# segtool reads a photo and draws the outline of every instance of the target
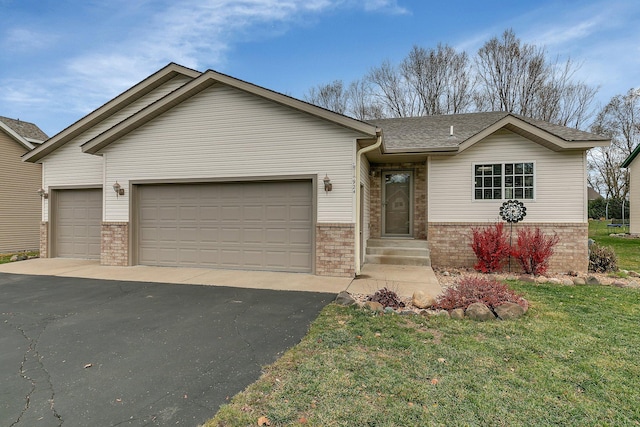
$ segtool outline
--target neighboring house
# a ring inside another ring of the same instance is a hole
[[[31,123],[4,117],[0,117],[0,253],[6,253],[29,250],[37,250],[39,246],[39,235],[41,216],[41,202],[37,191],[42,185],[41,165],[36,165],[22,162],[20,157],[43,142],[47,137],[37,126]]]
[[[610,143],[607,138],[502,112],[380,120],[364,123],[214,71],[199,72],[174,64],[170,64],[64,130],[27,155],[25,160],[44,164],[44,185],[50,197],[43,199],[42,256],[96,258],[106,265],[190,266],[304,272],[326,275],[354,276],[368,259],[383,262],[415,262],[398,247],[393,256],[373,257],[373,246],[399,246],[428,241],[434,266],[471,266],[474,261],[469,238],[471,227],[499,221],[499,208],[506,198],[520,198],[528,208],[524,223],[561,236],[551,268],[562,271],[587,269],[587,231],[586,150]]]
[[[631,234],[640,235],[640,162],[637,158],[640,151],[640,145],[638,145],[627,159],[623,163],[620,167],[629,169],[630,180],[629,185],[629,233]]]
[[[594,188],[590,187],[588,187],[587,190],[587,196],[589,201],[597,200],[599,199],[603,199],[602,195],[599,194]]]

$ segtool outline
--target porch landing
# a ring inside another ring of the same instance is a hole
[[[433,296],[438,295],[443,291],[432,268],[428,266],[419,266],[372,264],[365,264],[362,268],[361,275],[355,278],[348,287],[347,291],[351,293],[366,294],[372,294],[376,291],[384,287],[394,291],[400,296],[411,297],[415,291],[422,291]]]

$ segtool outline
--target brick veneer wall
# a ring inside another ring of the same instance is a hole
[[[41,258],[48,258],[48,222],[42,221],[40,224],[40,238],[39,251],[40,249],[39,256]]]
[[[354,249],[355,224],[351,223],[319,223],[316,227],[316,275],[331,276],[354,277],[355,274]]]
[[[129,265],[129,243],[128,222],[103,222],[101,230],[101,264],[113,266],[125,266]]]
[[[382,175],[385,171],[406,170],[413,171],[414,188],[413,189],[413,237],[417,239],[427,239],[427,215],[426,217],[427,206],[426,163],[400,163],[396,164],[372,164],[369,169],[375,172],[375,176],[370,179],[370,231],[371,237],[381,237],[381,221],[382,191],[381,187],[382,181]]]
[[[550,260],[549,271],[559,273],[571,271],[586,272],[588,268],[588,223],[520,223],[513,226],[514,245],[517,239],[517,230],[522,227],[539,227],[545,234],[550,235],[557,233],[560,242],[554,247],[554,254]],[[434,267],[472,267],[476,262],[476,258],[470,246],[471,240],[471,228],[492,225],[485,223],[429,223],[428,227],[430,255]],[[511,259],[512,270],[518,271],[519,267],[516,260]],[[510,226],[505,223],[505,229],[509,232]]]

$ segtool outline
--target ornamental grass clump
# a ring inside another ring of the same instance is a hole
[[[477,302],[482,303],[491,309],[508,302],[516,303],[526,309],[528,308],[528,302],[505,284],[500,282],[493,278],[489,277],[465,276],[460,279],[452,286],[446,289],[440,296],[434,306],[435,309],[450,310],[461,308],[466,310],[469,305]]]
[[[618,270],[617,261],[617,257],[613,249],[608,246],[601,246],[595,243],[590,247],[589,258],[589,271],[600,273],[612,272]]]
[[[486,273],[498,272],[504,264],[508,257],[510,252],[510,247],[508,235],[504,232],[504,223],[499,222],[491,226],[484,228],[472,227],[472,240],[471,247],[477,258],[477,262],[474,266],[474,270]]]
[[[383,307],[400,308],[405,307],[405,304],[400,299],[397,293],[385,287],[375,292],[375,294],[369,297],[367,301],[372,301],[380,303]]]

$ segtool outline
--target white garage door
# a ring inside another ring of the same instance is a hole
[[[75,189],[71,190],[55,190],[54,232],[53,245],[53,255],[57,257],[95,259],[100,259],[102,210],[102,189]]]
[[[278,271],[312,272],[312,187],[310,181],[287,181],[283,182],[252,182],[185,184],[141,185],[138,189],[138,263],[143,265],[208,267]]]

